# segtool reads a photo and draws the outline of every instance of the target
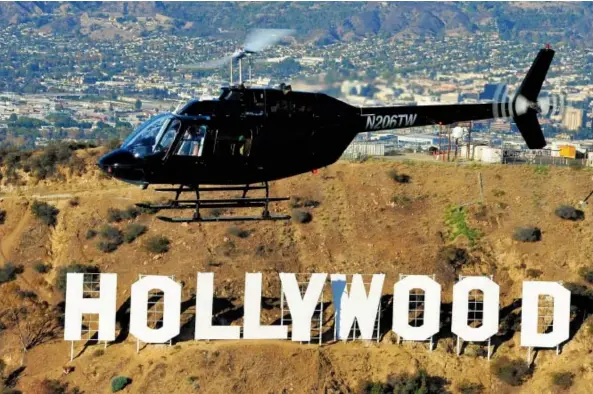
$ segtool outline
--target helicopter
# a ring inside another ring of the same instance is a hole
[[[359,133],[436,125],[443,125],[501,117],[513,119],[529,149],[540,149],[547,145],[536,115],[551,111],[550,104],[537,99],[555,52],[548,45],[540,50],[514,98],[491,103],[413,106],[355,107],[323,93],[293,91],[289,85],[282,84],[278,87],[248,87],[242,84],[223,87],[218,100],[191,100],[174,112],[157,115],[141,125],[127,137],[119,148],[100,158],[97,165],[108,174],[120,180],[146,188],[150,185],[174,185],[154,189],[160,192],[175,193],[175,198],[164,204],[136,204],[141,207],[156,210],[170,209],[193,210],[190,217],[158,217],[162,220],[176,223],[191,222],[289,220],[290,216],[270,213],[270,203],[287,201],[290,197],[270,197],[269,182],[313,171],[335,163]],[[222,209],[263,208],[261,215],[227,216],[217,214],[203,215],[203,209]],[[216,192],[242,192],[240,197],[204,199],[204,195]],[[264,197],[247,197],[252,190],[264,191]],[[195,199],[179,199],[183,193],[195,193]]]

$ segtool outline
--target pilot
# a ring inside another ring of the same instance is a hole
[[[205,136],[205,126],[203,125],[201,126],[190,126],[185,132],[183,139],[183,143],[179,150],[179,155],[190,156],[199,156],[201,152],[200,153],[200,148],[203,140]]]

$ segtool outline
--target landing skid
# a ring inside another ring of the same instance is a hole
[[[264,220],[288,220],[292,217],[288,215],[274,215],[270,214],[269,207],[270,203],[285,201],[290,199],[287,197],[269,197],[269,187],[267,181],[261,186],[255,186],[247,185],[243,187],[232,186],[226,187],[203,187],[197,186],[193,187],[182,185],[177,188],[157,188],[156,191],[161,192],[174,192],[176,197],[165,204],[156,204],[138,203],[137,206],[145,209],[156,210],[191,209],[195,211],[191,217],[176,217],[158,216],[157,218],[164,221],[174,223],[207,222],[257,221]],[[200,210],[205,209],[220,209],[263,208],[262,216],[202,216]],[[200,199],[200,193],[217,192],[223,192],[226,191],[243,191],[242,197],[238,198],[204,199]],[[265,190],[265,197],[257,198],[250,198],[246,197],[247,193],[252,190]],[[184,200],[180,199],[181,193],[194,192],[196,196],[196,200]]]

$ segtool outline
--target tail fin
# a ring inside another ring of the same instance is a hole
[[[547,145],[536,115],[540,112],[537,100],[539,93],[555,52],[547,46],[545,49],[541,49],[538,54],[521,85],[513,102],[514,113],[522,112],[520,114],[513,116],[515,122],[527,145],[531,149],[540,149]],[[519,101],[523,110],[518,111]]]

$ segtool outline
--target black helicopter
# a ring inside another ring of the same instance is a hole
[[[325,94],[293,91],[290,86],[282,85],[278,88],[258,88],[241,85],[223,88],[219,99],[203,101],[192,100],[173,113],[161,114],[145,122],[126,138],[121,147],[102,157],[98,163],[101,169],[118,179],[146,187],[152,184],[180,185],[172,188],[159,188],[155,190],[175,193],[175,199],[163,205],[138,205],[155,209],[193,209],[193,216],[185,218],[158,217],[169,222],[237,221],[250,220],[286,220],[291,216],[270,214],[269,203],[288,200],[288,197],[270,197],[268,182],[316,170],[336,162],[358,133],[432,125],[449,125],[457,122],[509,117],[514,120],[529,149],[542,149],[546,143],[536,115],[550,109],[542,109],[536,100],[555,52],[546,45],[538,54],[514,98],[506,101],[484,104],[472,104],[378,107],[355,107]],[[201,216],[202,208],[248,208],[263,207],[263,214],[254,216]],[[242,191],[241,198],[201,199],[205,192]],[[266,196],[258,198],[246,197],[250,190],[264,190]],[[180,195],[186,192],[195,193],[195,200],[181,200]]]

